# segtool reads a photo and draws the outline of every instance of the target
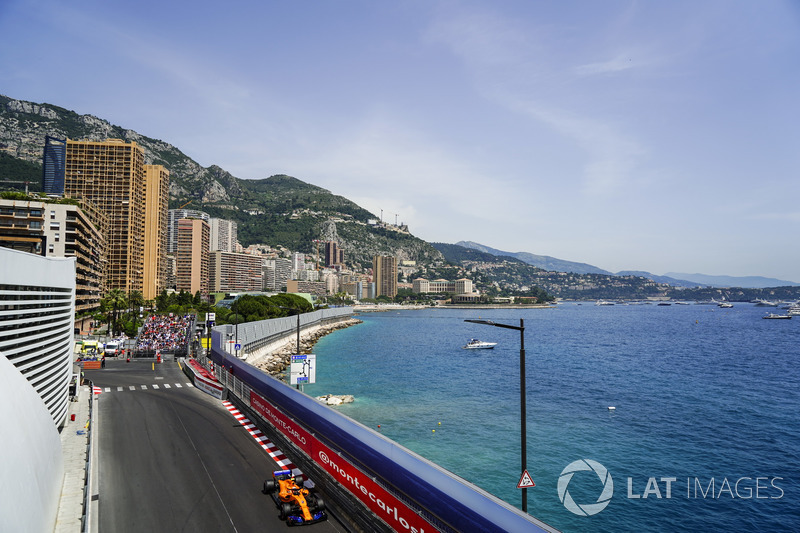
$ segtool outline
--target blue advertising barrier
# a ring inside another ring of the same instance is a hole
[[[458,477],[374,431],[330,408],[301,392],[221,350],[223,334],[215,330],[212,334],[210,359],[278,408],[331,448],[355,465],[376,478],[378,482],[417,509],[421,516],[430,517],[456,531],[505,531],[514,532],[557,531],[551,527]]]

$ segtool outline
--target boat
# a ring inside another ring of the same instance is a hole
[[[777,307],[779,303],[770,301],[763,299],[752,300],[756,307]]]
[[[606,301],[602,300],[598,300],[595,305],[600,306],[610,306],[615,305],[614,302]]]
[[[497,344],[497,343],[481,341],[477,339],[472,339],[462,348],[467,349],[493,349]]]
[[[786,314],[790,316],[800,316],[800,305],[791,305],[793,306],[789,307]]]
[[[768,319],[791,319],[793,315],[786,314],[788,315],[782,315],[773,313],[769,313],[764,316],[761,318]]]
[[[729,302],[721,302],[716,305],[721,308],[733,308],[733,304]]]

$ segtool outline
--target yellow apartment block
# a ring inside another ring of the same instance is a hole
[[[154,299],[166,286],[168,267],[166,259],[168,233],[167,229],[169,188],[169,171],[160,165],[144,165],[145,173],[145,228],[143,281],[144,285],[143,296],[145,300]]]
[[[187,291],[194,294],[198,291],[205,296],[208,292],[209,266],[209,260],[208,253],[210,241],[210,225],[202,219],[178,219],[176,262],[176,290],[181,291]]]
[[[128,293],[133,290],[144,291],[145,203],[145,175],[143,149],[134,142],[126,143],[121,140],[113,139],[105,141],[78,141],[67,139],[65,173],[65,196],[78,199],[84,198],[90,200],[108,217],[107,248],[107,273],[106,278],[109,289],[118,288]]]
[[[393,256],[374,256],[373,263],[373,275],[376,288],[376,296],[384,295],[393,298],[397,295],[397,281],[398,275],[397,262],[397,258]]]

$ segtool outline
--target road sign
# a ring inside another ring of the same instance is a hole
[[[241,345],[240,343],[236,343],[234,347],[236,351],[242,350],[241,349]]]
[[[290,385],[307,384],[315,383],[316,365],[316,358],[315,354],[295,354],[291,356],[290,373]]]
[[[536,485],[532,479],[527,470],[524,470],[517,486],[518,489],[523,488],[533,487]]]

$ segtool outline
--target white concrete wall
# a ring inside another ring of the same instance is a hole
[[[0,440],[2,480],[0,484],[0,530],[12,532],[39,532],[52,531],[55,525],[64,471],[59,434],[49,412],[35,390],[15,367],[0,352],[0,389],[4,394],[3,406],[0,410]]]

